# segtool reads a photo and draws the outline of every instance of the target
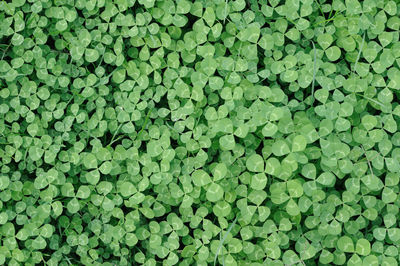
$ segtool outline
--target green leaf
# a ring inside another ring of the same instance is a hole
[[[71,213],[73,214],[78,212],[80,210],[80,206],[79,201],[75,198],[74,198],[68,202],[67,206],[67,210]]]
[[[289,180],[287,183],[287,189],[289,193],[289,195],[293,198],[298,198],[302,196],[303,194],[303,188],[301,184],[298,180]]]
[[[334,185],[336,180],[335,176],[332,173],[328,172],[324,172],[318,177],[316,181],[322,185],[326,186],[330,186],[329,187]]]
[[[192,178],[193,183],[197,186],[204,186],[210,183],[211,183],[211,179],[209,175],[203,170],[195,170],[197,171],[193,172],[191,176]]]
[[[89,187],[87,186],[80,186],[76,194],[76,197],[83,199],[85,199],[89,197],[91,192]]]
[[[249,171],[254,172],[263,172],[264,170],[264,162],[263,158],[260,155],[256,154],[252,154],[246,161],[246,166]]]
[[[252,189],[259,190],[260,190],[264,189],[267,183],[267,176],[263,173],[257,173],[259,174],[255,174],[252,176],[250,185]]]
[[[150,141],[147,145],[147,152],[151,157],[155,157],[159,156],[162,152],[163,151],[161,145],[156,141]]]
[[[294,137],[292,143],[292,152],[297,152],[305,150],[307,144],[307,140],[302,135],[298,135]]]
[[[337,242],[337,246],[341,251],[350,253],[354,252],[354,246],[353,242],[350,237],[346,236],[343,236],[339,238]]]
[[[331,46],[325,50],[325,53],[329,61],[336,61],[340,58],[341,54],[341,50],[336,46]]]
[[[282,260],[283,258],[283,263],[288,265],[292,265],[300,262],[300,258],[298,256],[295,252],[291,250],[287,250],[283,255]]]
[[[222,136],[219,140],[219,143],[222,150],[233,150],[235,146],[235,140],[233,135],[229,134],[229,135]]]
[[[332,44],[333,40],[333,39],[332,35],[328,34],[322,34],[318,36],[317,39],[318,44],[320,45],[323,50],[325,50]]]
[[[287,204],[286,206],[286,210],[289,215],[293,216],[297,216],[300,212],[299,206],[297,204],[293,199],[290,199]]]
[[[86,173],[85,177],[86,179],[89,184],[94,185],[98,183],[100,179],[100,174],[98,170],[97,169]]]
[[[213,177],[214,181],[217,181],[224,178],[227,174],[228,173],[228,169],[224,163],[218,163],[214,168],[212,174],[213,172]]]
[[[282,156],[287,154],[291,152],[290,151],[289,147],[285,141],[281,140],[278,140],[274,142],[272,146],[272,151],[275,156]]]
[[[222,199],[224,193],[223,188],[219,185],[215,183],[213,183],[207,188],[207,192],[206,194],[207,200],[211,201],[212,202],[216,202]]]
[[[359,239],[356,244],[356,250],[357,254],[364,256],[366,256],[370,254],[371,250],[371,246],[369,241],[365,239]]]
[[[99,57],[99,54],[97,50],[93,49],[91,49],[87,48],[85,51],[85,60],[90,63],[97,61]]]
[[[44,249],[46,246],[47,245],[45,239],[41,236],[39,236],[35,238],[32,242],[32,248],[38,250]]]
[[[89,169],[97,168],[97,166],[98,166],[96,157],[92,153],[88,153],[84,156],[83,161],[83,163],[86,168]]]
[[[209,26],[211,27],[214,23],[216,18],[215,16],[214,9],[211,7],[207,7],[204,12],[203,14],[203,18],[208,25]]]

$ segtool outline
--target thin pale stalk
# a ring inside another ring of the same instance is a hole
[[[365,32],[364,32],[361,45],[360,46],[359,52],[356,59],[354,66],[354,68],[352,72],[354,72],[356,69],[357,64],[360,58],[362,50],[364,45],[365,37]]]
[[[313,68],[313,73],[312,88],[312,97],[314,97],[314,90],[316,75],[316,50],[315,45],[313,41],[311,41],[313,46],[314,53]]]
[[[221,247],[222,249],[223,244],[225,241],[228,235],[232,229],[235,224],[236,224],[238,217],[236,217],[228,229],[219,245],[217,249],[217,250],[214,260],[214,266],[216,265],[216,261],[218,257]]]

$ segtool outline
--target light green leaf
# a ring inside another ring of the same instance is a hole
[[[212,202],[216,202],[222,199],[224,193],[223,188],[219,185],[215,183],[212,183],[207,189],[207,191],[206,196],[208,200]]]
[[[196,170],[196,171],[192,173],[192,179],[193,183],[197,186],[204,186],[210,183],[211,183],[211,179],[209,175],[203,170]]]
[[[263,158],[260,155],[256,154],[252,154],[246,161],[246,166],[249,171],[254,172],[260,172],[264,171],[264,162]]]

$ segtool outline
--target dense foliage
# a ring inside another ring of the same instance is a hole
[[[396,265],[400,258],[399,198],[400,160],[399,104],[400,74],[400,2],[392,0],[176,0],[2,0],[0,7],[0,265],[7,265],[268,265]]]

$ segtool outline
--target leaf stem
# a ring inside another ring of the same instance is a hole
[[[360,46],[359,52],[356,59],[353,70],[352,69],[352,74],[355,71],[357,64],[360,58],[361,53],[364,45],[365,37],[365,32],[364,32],[361,45]]]
[[[3,59],[11,44],[11,41],[7,46],[2,55],[1,60],[3,60]]]
[[[218,257],[221,247],[222,249],[223,244],[225,241],[228,235],[232,229],[235,224],[236,224],[238,217],[237,215],[236,217],[228,229],[219,245],[217,249],[217,251],[214,258],[214,266],[216,265],[216,261]]]
[[[324,15],[324,13],[322,9],[320,4],[319,4],[318,0],[315,1],[320,11],[322,16],[325,18]]]
[[[148,122],[150,114],[152,110],[150,108],[147,114],[143,125],[142,126],[141,130],[139,131],[138,136],[139,137],[146,126]]]
[[[314,97],[314,90],[316,75],[316,50],[315,45],[313,41],[311,41],[313,46],[314,55],[313,64],[313,72],[312,89],[311,96]]]
[[[122,126],[122,124],[120,124],[113,135],[111,140],[109,144],[106,146],[108,147],[114,143],[114,142],[118,140],[118,139],[114,141],[114,139],[116,135]]]
[[[225,12],[224,17],[223,24],[225,24],[225,21],[227,17],[227,10],[228,4],[228,0],[226,0],[225,3],[225,9],[224,14]]]
[[[357,95],[363,97],[368,100],[384,108],[385,108],[385,105],[369,97],[359,93],[354,93]]]
[[[373,172],[373,170],[370,162],[368,158],[367,157],[366,152],[362,144],[361,143],[361,147],[364,152],[365,155],[367,160],[367,163],[371,172],[372,176],[375,176]]]

